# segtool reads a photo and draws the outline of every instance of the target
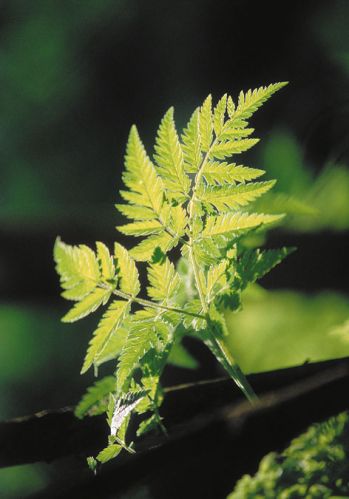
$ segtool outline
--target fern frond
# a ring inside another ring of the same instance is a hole
[[[97,256],[101,274],[102,281],[109,281],[113,279],[115,275],[115,267],[113,259],[110,253],[108,248],[101,242],[96,242],[97,252]]]
[[[173,341],[167,343],[160,349],[151,348],[142,359],[142,368],[141,385],[147,392],[148,398],[142,400],[136,410],[137,414],[141,414],[155,408],[153,404],[160,405],[163,398],[163,394],[159,383],[160,381],[160,375],[165,365]]]
[[[146,261],[151,259],[157,248],[163,253],[165,254],[173,248],[176,247],[179,242],[180,238],[184,236],[188,222],[186,211],[179,205],[178,206],[170,207],[166,215],[167,221],[167,226],[162,226],[162,230],[159,229],[158,233],[152,235],[130,250],[129,255],[138,261]]]
[[[231,96],[228,96],[227,101],[227,111],[229,118],[232,118],[234,114],[235,110],[235,104]]]
[[[137,430],[137,436],[139,437],[151,431],[157,427],[158,423],[156,415],[153,414],[152,416],[141,422]]]
[[[89,388],[76,407],[74,413],[77,418],[83,418],[86,414],[93,415],[101,414],[105,412],[107,407],[107,398],[109,394],[115,390],[116,385],[116,381],[114,376],[107,376],[97,381]]]
[[[56,269],[60,277],[60,284],[65,291],[61,294],[65,299],[78,301],[86,296],[94,290],[100,277],[100,273],[97,259],[95,254],[91,249],[84,245],[76,246],[67,245],[57,238],[54,248],[54,257],[56,264]]]
[[[284,247],[279,249],[268,250],[262,251],[258,249],[254,250],[245,251],[237,263],[236,269],[242,280],[244,288],[249,283],[253,283],[268,273],[268,272],[282,261],[296,249]]]
[[[125,160],[125,171],[122,178],[125,184],[131,192],[122,192],[124,198],[133,204],[143,206],[152,210],[154,214],[154,218],[159,214],[163,203],[164,186],[162,180],[156,173],[154,166],[148,157],[141,141],[136,127],[132,126],[129,136]]]
[[[174,297],[179,288],[181,281],[179,276],[175,269],[173,264],[166,258],[163,263],[150,264],[148,268],[148,278],[150,285],[147,289],[149,297],[157,301],[166,302],[166,303]]]
[[[212,97],[210,94],[205,100],[200,110],[200,127],[201,143],[201,147],[203,152],[207,152],[211,145],[213,137],[213,128],[212,105]]]
[[[191,328],[195,331],[200,331],[206,328],[206,320],[199,318],[192,318],[188,315],[184,315],[183,320],[183,326],[190,330]],[[192,301],[185,304],[183,308],[186,312],[194,313],[200,315],[204,315],[202,304],[200,299],[193,299]]]
[[[227,283],[226,271],[228,263],[228,260],[222,260],[219,264],[210,266],[210,267],[207,273],[206,282],[206,292],[207,298],[208,304],[214,299],[215,295],[221,291],[225,287]]]
[[[135,392],[128,392],[126,395],[119,397],[115,404],[110,426],[111,430],[110,432],[111,436],[116,436],[118,431],[121,427],[125,420],[147,394],[146,390],[140,390]]]
[[[254,112],[286,83],[278,83],[240,94],[237,105],[226,93],[213,108],[211,94],[194,112],[179,138],[174,120],[174,111],[171,107],[164,116],[157,132],[154,161],[149,158],[135,126],[131,127],[127,144],[123,180],[126,188],[120,192],[123,202],[115,207],[129,220],[116,228],[123,234],[143,238],[129,251],[119,243],[115,243],[113,255],[102,242],[97,242],[95,251],[84,245],[70,246],[57,239],[54,251],[56,265],[65,298],[75,301],[75,305],[62,319],[67,322],[75,321],[91,313],[115,295],[98,324],[90,340],[82,368],[83,373],[93,365],[97,375],[97,367],[108,360],[118,360],[115,376],[108,377],[91,387],[76,409],[77,416],[106,412],[111,432],[107,447],[96,457],[101,463],[112,459],[123,449],[134,453],[132,445],[126,445],[126,433],[131,414],[151,411],[152,415],[139,428],[138,434],[162,423],[158,410],[164,395],[159,381],[167,361],[193,368],[196,364],[180,343],[185,333],[203,340],[250,401],[256,397],[225,344],[226,326],[223,313],[226,306],[236,311],[240,306],[243,288],[264,275],[291,251],[287,249],[266,251],[247,249],[246,231],[264,232],[264,226],[277,223],[284,215],[247,213],[244,208],[270,189],[275,181],[260,182],[255,180],[265,171],[225,161],[228,157],[248,150],[258,142],[248,121]],[[135,260],[147,262],[148,297],[139,297],[141,286]],[[167,254],[178,245],[182,256],[177,272]],[[89,457],[91,468],[95,470],[97,461]],[[131,315],[133,304],[138,308]]]
[[[85,373],[89,368],[102,353],[105,347],[106,347],[111,336],[120,327],[126,316],[129,310],[129,302],[120,300],[115,300],[110,306],[103,316],[96,329],[90,342],[81,372],[81,373]]]
[[[144,221],[139,221],[132,223],[126,224],[121,226],[117,226],[117,228],[122,234],[136,236],[140,236],[147,235],[156,234],[163,231],[164,229],[163,225],[159,221],[155,220],[142,220]]]
[[[230,157],[235,154],[239,154],[248,150],[258,143],[260,139],[241,139],[241,140],[221,142],[218,143],[213,146],[210,151],[210,158],[223,159]]]
[[[104,463],[105,463],[118,456],[119,455],[123,448],[121,445],[117,444],[112,444],[110,445],[109,445],[100,452],[99,453],[96,458],[99,462]]]
[[[140,291],[140,285],[138,271],[134,261],[127,250],[123,246],[118,243],[115,243],[114,248],[114,254],[117,264],[118,269],[118,273],[120,280],[120,290],[129,295],[133,296],[137,296]]]
[[[111,290],[102,288],[95,288],[91,293],[84,297],[81,301],[77,302],[74,306],[62,319],[63,322],[74,322],[80,319],[85,317],[93,312],[102,305],[106,304],[111,294]]]
[[[152,209],[141,206],[125,204],[116,204],[115,206],[117,210],[121,213],[126,217],[130,219],[137,220],[150,220],[154,219],[154,213]]]
[[[243,166],[242,165],[230,164],[223,162],[219,163],[219,162],[210,161],[205,164],[203,170],[203,175],[207,183],[213,185],[221,185],[225,183],[231,184],[235,184],[235,182],[245,182],[253,180],[265,174],[265,170],[256,169]]]
[[[103,364],[109,361],[114,360],[118,357],[125,343],[127,337],[128,331],[127,332],[124,322],[123,325],[124,326],[115,328],[112,330],[110,335],[102,350],[95,356],[93,363],[95,368],[97,368]]]
[[[225,128],[221,134],[220,133],[219,140],[222,141],[228,141],[237,140],[248,137],[255,131],[253,128],[239,128],[231,127],[233,128],[226,127]]]
[[[203,187],[198,191],[197,196],[203,203],[207,203],[215,207],[218,211],[222,211],[235,209],[241,206],[245,206],[253,201],[271,189],[275,183],[275,181],[267,181],[265,182],[257,182],[246,184],[240,184],[236,186],[211,186]]]
[[[186,128],[185,128],[181,137],[183,143],[182,145],[184,160],[184,167],[186,172],[191,173],[196,173],[198,170],[202,159],[201,150],[200,123],[200,110],[201,109],[197,108],[192,115],[188,124]]]
[[[170,219],[169,224],[169,228],[174,238],[174,246],[178,243],[179,238],[183,236],[188,223],[188,219],[186,211],[182,207],[178,205],[171,208]]]
[[[196,242],[194,250],[196,258],[201,265],[208,266],[216,264],[221,259],[222,255],[220,251],[216,242],[209,238],[206,238]]]
[[[158,131],[155,148],[156,152],[154,156],[156,162],[158,166],[157,170],[163,181],[165,186],[176,198],[177,202],[184,202],[187,198],[188,191],[190,186],[190,182],[184,170],[184,165],[183,152],[178,137],[173,117],[174,108],[170,108],[162,120]]]
[[[235,111],[232,116],[233,119],[237,117],[241,119],[247,119],[251,117],[273,94],[288,84],[288,82],[279,82],[281,83],[270,84],[269,86],[263,87],[253,90],[249,90],[245,93],[241,91],[239,95],[238,105]]]
[[[163,327],[167,328],[166,324],[163,323],[159,320],[154,322],[154,316],[150,319],[137,320],[137,318],[142,317],[141,313],[136,313],[130,322],[127,340],[120,354],[117,373],[117,387],[119,392],[121,392],[125,383],[129,380],[142,358],[151,348],[155,347],[159,341],[159,337],[163,334]]]
[[[203,238],[217,236],[247,229],[251,229],[263,225],[274,223],[280,220],[284,215],[250,214],[243,212],[236,212],[215,216],[211,216],[207,217],[207,222],[202,234]]]
[[[220,135],[222,131],[225,117],[227,98],[227,94],[224,94],[223,96],[218,102],[214,110],[214,111],[213,117],[214,129],[216,136]]]
[[[129,253],[131,257],[138,261],[150,261],[158,247],[162,253],[166,254],[169,250],[173,248],[175,241],[171,235],[166,232],[162,232],[162,233],[151,236],[145,239],[136,246],[131,249]]]

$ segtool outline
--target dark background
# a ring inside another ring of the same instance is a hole
[[[345,295],[349,293],[348,281],[344,277],[349,244],[346,230],[349,226],[348,197],[349,38],[348,34],[349,6],[345,0],[327,1],[260,2],[245,0],[216,1],[64,0],[1,0],[0,5],[0,81],[1,95],[0,140],[2,153],[0,171],[0,355],[1,419],[75,403],[93,376],[79,377],[80,364],[94,321],[70,326],[60,324],[59,319],[66,308],[60,296],[52,258],[52,248],[57,234],[70,243],[92,243],[98,239],[110,244],[118,237],[114,228],[121,220],[112,205],[119,200],[120,177],[126,140],[131,124],[136,123],[150,153],[159,121],[169,106],[175,105],[177,126],[182,128],[193,109],[211,92],[216,100],[226,91],[236,97],[239,91],[278,81],[289,81],[290,85],[273,98],[254,118],[253,123],[262,142],[248,158],[251,166],[267,169],[271,177],[279,179],[279,190],[310,202],[314,197],[308,195],[321,172],[330,166],[340,167],[342,176],[334,182],[333,188],[314,201],[322,211],[313,227],[296,220],[271,236],[271,245],[290,244],[299,246],[298,253],[263,281],[267,288],[295,288],[309,293],[332,289]],[[61,465],[24,467],[0,472],[0,488],[7,497],[24,497],[26,493],[42,489],[68,467]],[[195,375],[172,370],[168,376],[170,383],[216,374],[215,365],[206,353],[198,352],[207,363]]]

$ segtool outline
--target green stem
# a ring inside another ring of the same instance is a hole
[[[201,283],[200,274],[193,249],[194,243],[192,233],[192,226],[194,214],[194,209],[195,195],[205,167],[212,149],[219,139],[219,136],[216,136],[206,153],[194,180],[192,192],[192,197],[188,205],[190,235],[189,242],[189,256],[192,266],[195,280],[201,304],[207,324],[207,338],[206,343],[217,358],[250,402],[255,403],[257,397],[250,384],[226,346],[223,340],[219,338],[221,332],[216,330],[217,327],[211,319],[209,313],[208,305],[205,298],[205,294]]]
[[[136,303],[141,305],[145,307],[156,309],[162,309],[167,311],[179,313],[202,319],[206,319],[203,315],[194,313],[189,311],[173,307],[169,307],[164,305],[158,304],[148,300],[135,297],[132,296],[119,290],[114,289],[113,294],[119,297]]]
[[[205,318],[207,323],[207,344],[216,357],[247,398],[252,404],[256,402],[257,397],[246,377],[243,373],[223,341],[219,337],[221,332],[216,330],[216,326],[210,317],[199,273],[198,267],[193,250],[193,246],[191,244],[189,255],[193,270],[197,288],[201,303],[202,308],[205,314]]]
[[[227,347],[222,339],[218,338],[215,332],[216,328],[208,316],[207,320],[208,326],[208,345],[212,351],[219,360],[228,373],[249,401],[253,404],[258,400],[258,398],[249,382]],[[220,330],[216,333],[220,334]]]

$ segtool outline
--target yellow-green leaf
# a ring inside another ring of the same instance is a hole
[[[102,288],[96,288],[88,295],[80,301],[74,305],[74,306],[62,319],[63,322],[74,322],[88,315],[96,310],[100,305],[105,304],[108,300],[111,294],[111,290]]]
[[[134,261],[127,250],[123,246],[118,243],[115,243],[114,248],[114,255],[117,262],[117,267],[118,273],[120,280],[119,287],[120,285],[120,290],[129,295],[133,296],[137,296],[140,290],[139,274]]]
[[[81,372],[82,373],[86,372],[89,368],[102,353],[108,342],[111,336],[121,325],[129,308],[129,302],[119,300],[115,300],[110,306],[103,316],[96,329],[90,342]]]

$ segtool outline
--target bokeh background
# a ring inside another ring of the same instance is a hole
[[[93,375],[79,376],[83,355],[95,318],[73,325],[62,325],[59,320],[67,308],[60,296],[51,253],[57,234],[69,243],[88,243],[101,240],[111,245],[118,236],[113,227],[121,222],[113,205],[117,202],[125,144],[131,123],[137,123],[149,151],[160,119],[170,105],[175,105],[177,126],[183,127],[191,112],[211,91],[216,99],[226,92],[236,96],[238,91],[285,79],[291,82],[258,113],[252,122],[262,141],[248,157],[250,166],[267,169],[268,177],[279,179],[275,192],[268,200],[276,210],[285,209],[289,214],[285,226],[269,236],[268,245],[298,245],[298,251],[263,281],[263,288],[253,288],[247,293],[243,313],[228,315],[232,348],[248,372],[270,369],[349,354],[349,285],[345,275],[349,251],[349,150],[348,146],[349,90],[349,4],[344,0],[307,0],[290,2],[239,0],[164,1],[118,0],[0,0],[0,132],[1,154],[0,179],[0,420],[76,403]],[[49,465],[43,464],[0,470],[0,496],[8,498],[27,497],[62,479],[75,480],[75,473],[83,473],[84,463],[65,461]],[[201,364],[197,371],[170,369],[166,374],[166,384],[217,375],[219,369],[208,353],[188,341],[187,347]]]

